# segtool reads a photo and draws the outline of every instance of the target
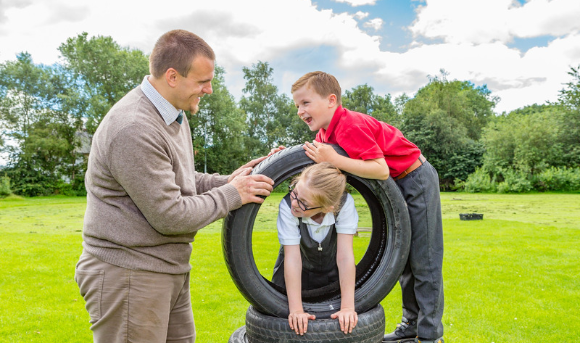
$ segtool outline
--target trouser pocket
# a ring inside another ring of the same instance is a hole
[[[90,323],[93,324],[97,322],[101,317],[101,301],[103,288],[104,274],[104,270],[84,270],[76,269],[75,274],[75,280],[79,287],[81,296],[84,298],[86,305],[85,305],[90,317]]]

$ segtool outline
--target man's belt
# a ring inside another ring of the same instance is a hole
[[[421,154],[417,160],[408,168],[406,170],[396,177],[393,179],[398,180],[402,179],[405,177],[420,166],[426,161],[425,157]]]

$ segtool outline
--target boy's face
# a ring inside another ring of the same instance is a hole
[[[331,121],[337,106],[336,101],[336,97],[333,93],[327,97],[322,97],[313,89],[307,85],[306,85],[293,92],[293,99],[298,110],[297,114],[309,127],[311,131],[317,131],[321,128],[327,129]]]

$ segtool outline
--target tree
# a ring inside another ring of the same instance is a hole
[[[139,50],[120,47],[111,37],[99,36],[88,39],[88,34],[84,32],[76,37],[67,39],[59,48],[64,60],[63,66],[70,71],[69,77],[75,78],[75,83],[79,90],[76,97],[69,98],[69,107],[82,114],[87,118],[86,127],[89,133],[93,134],[103,117],[113,105],[132,89],[139,85],[143,77],[148,74],[148,58]]]
[[[430,78],[429,83],[418,91],[415,97],[406,103],[404,112],[406,116],[425,114],[438,109],[444,111],[448,117],[456,119],[460,125],[466,128],[468,137],[474,140],[479,140],[482,130],[490,119],[494,117],[493,109],[500,98],[492,96],[487,86],[476,87],[474,84],[468,81],[448,81],[446,72],[443,69],[441,78],[437,77]]]
[[[243,91],[244,94],[241,99],[239,104],[241,109],[246,113],[247,129],[246,147],[250,158],[261,156],[268,153],[270,149],[279,145],[287,141],[287,131],[282,125],[286,123],[292,122],[291,116],[295,116],[295,109],[290,111],[289,101],[287,97],[278,95],[278,89],[273,83],[272,76],[273,70],[268,63],[259,61],[257,64],[253,64],[251,68],[243,67],[246,85]]]
[[[374,94],[374,89],[366,84],[354,87],[351,91],[346,90],[344,95],[342,97],[343,106],[348,109],[354,111],[370,115],[379,120],[390,124],[397,127],[400,123],[400,119],[395,106],[392,102],[390,94],[386,94],[384,97]]]
[[[373,93],[374,89],[366,84],[354,87],[351,91],[345,89],[345,93],[342,97],[342,102],[344,107],[350,110],[370,115],[373,111],[376,105],[375,99],[376,95]]]
[[[483,138],[486,149],[484,156],[484,169],[490,172],[495,176],[502,176],[506,170],[515,170],[528,175],[534,175],[539,173],[551,166],[562,166],[562,145],[559,141],[559,124],[562,113],[558,106],[552,105],[550,106],[537,106],[514,111],[491,122],[489,126],[485,128]]]
[[[567,166],[572,167],[580,166],[580,66],[572,69],[567,73],[574,79],[567,83],[565,88],[560,91],[559,103],[563,108],[564,113],[560,123],[561,141],[563,148],[563,158]]]
[[[53,66],[35,65],[29,53],[17,54],[17,60],[8,62],[0,66],[0,85],[3,95],[0,105],[3,134],[15,144],[3,147],[9,154],[9,161],[6,173],[12,178],[13,188],[16,194],[34,195],[51,193],[63,177],[73,180],[79,168],[74,150],[75,146],[75,132],[82,127],[82,119],[67,112],[62,100],[74,93],[74,89],[57,65]]]
[[[42,111],[43,101],[43,87],[46,83],[48,76],[44,69],[33,64],[30,53],[19,53],[17,57],[16,61],[9,61],[0,66],[0,86],[3,90],[2,103],[1,101],[2,120],[5,128],[4,135],[9,136],[18,143],[28,136],[28,131],[31,124],[38,119]]]
[[[404,97],[399,101],[404,103],[403,118],[403,123],[400,128],[407,138],[419,146],[425,155],[439,172],[442,188],[449,189],[456,179],[465,180],[468,174],[472,173],[478,165],[474,163],[462,163],[460,167],[451,161],[480,161],[483,150],[478,143],[482,130],[490,119],[494,117],[493,109],[498,99],[492,96],[486,86],[478,87],[467,81],[450,81],[446,79],[447,74],[442,70],[442,76],[431,78],[429,83],[418,91],[414,98],[406,101]]]
[[[245,150],[243,137],[247,129],[244,114],[236,105],[234,98],[227,89],[224,82],[224,69],[216,65],[214,78],[212,82],[213,94],[204,97],[200,103],[198,113],[194,115],[187,114],[192,132],[196,170],[211,173],[229,174],[241,165],[246,162]]]

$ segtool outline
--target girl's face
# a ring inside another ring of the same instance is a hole
[[[295,186],[290,195],[291,201],[291,210],[292,214],[296,217],[311,217],[319,213],[324,213],[328,212],[319,204],[313,200],[313,195],[310,191],[308,187],[304,187],[302,183],[298,182]]]

